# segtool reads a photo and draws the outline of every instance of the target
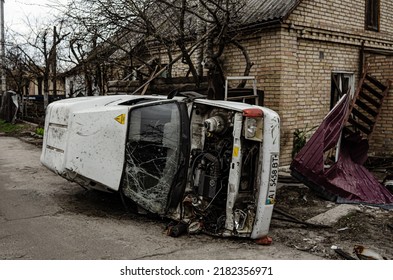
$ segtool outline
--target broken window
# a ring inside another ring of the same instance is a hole
[[[366,22],[365,26],[367,30],[378,31],[379,31],[379,27],[380,7],[380,0],[366,0],[365,14],[366,18]]]
[[[349,93],[353,94],[354,92],[354,75],[353,73],[335,72],[336,73],[332,73],[331,88],[331,96],[330,109],[332,109],[343,95]]]
[[[345,94],[351,94],[352,97],[354,93],[354,74],[346,72],[333,72],[331,79],[331,96],[330,109],[331,111],[334,107]],[[333,163],[337,161],[338,153],[337,145],[329,149],[324,153],[324,165],[327,167]],[[340,139],[338,145],[340,145]]]
[[[128,140],[126,146],[126,160],[125,177],[123,183],[123,188],[125,195],[147,210],[154,213],[163,214],[166,209],[169,195],[173,181],[177,172],[180,152],[181,126],[179,109],[176,103],[166,103],[157,105],[138,108],[131,111],[129,129]]]

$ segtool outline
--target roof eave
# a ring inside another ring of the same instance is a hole
[[[260,22],[256,22],[239,26],[238,30],[241,31],[253,31],[263,29],[273,28],[280,27],[282,24],[282,20],[280,19],[276,19],[267,21]]]

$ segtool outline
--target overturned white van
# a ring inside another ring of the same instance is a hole
[[[274,204],[278,172],[280,123],[278,114],[267,108],[243,103],[196,98],[196,94],[189,92],[172,99],[162,96],[121,95],[67,99],[51,103],[47,109],[41,162],[48,168],[63,177],[84,187],[119,193],[133,203],[143,212],[151,212],[186,224],[190,232],[202,231],[217,236],[235,236],[259,239],[267,237]]]

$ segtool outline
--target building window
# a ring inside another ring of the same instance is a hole
[[[330,108],[331,110],[334,106],[344,94],[351,93],[349,94],[354,94],[355,89],[354,88],[354,74],[352,73],[338,72],[334,72],[333,74],[332,72],[331,87],[331,97]]]
[[[366,18],[366,29],[369,30],[375,31],[379,31],[380,7],[380,0],[366,0],[365,14]]]

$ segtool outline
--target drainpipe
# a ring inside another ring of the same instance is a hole
[[[363,75],[364,70],[365,58],[365,41],[363,40],[361,44],[361,47],[359,57],[359,81]]]

